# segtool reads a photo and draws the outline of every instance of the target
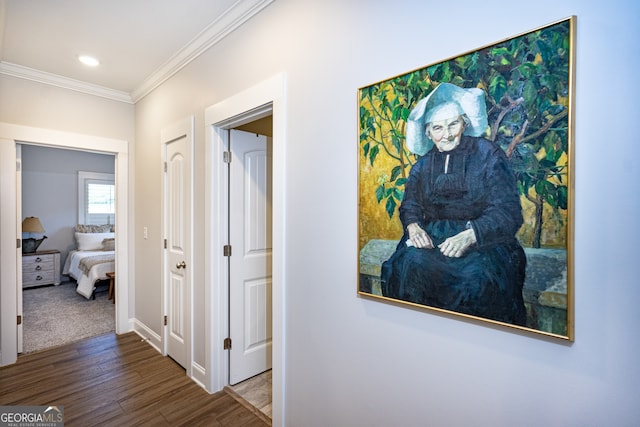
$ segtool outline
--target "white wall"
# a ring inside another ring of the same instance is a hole
[[[0,74],[0,122],[46,129],[57,130],[129,141],[133,141],[134,131],[134,105],[119,102],[60,88],[18,78]]]
[[[530,3],[461,0],[454,3],[411,1],[278,0],[139,103],[136,109],[136,317],[160,333],[160,222],[161,168],[159,141],[160,129],[192,114],[196,117],[195,177],[196,195],[204,191],[204,109],[278,72],[286,72],[286,198],[285,295],[286,349],[285,420],[287,426],[601,426],[636,425],[640,419],[638,400],[640,372],[637,356],[640,350],[636,304],[640,296],[636,278],[639,198],[638,144],[632,134],[640,113],[636,100],[640,8],[634,1],[602,2],[546,0]],[[577,43],[575,261],[576,340],[571,344],[470,321],[390,305],[357,297],[357,88],[483,46],[569,16],[578,15]],[[203,294],[203,234],[196,233],[195,301]],[[205,358],[202,305],[197,305],[195,359],[201,362]],[[195,230],[204,225],[202,201],[196,200]],[[149,228],[149,240],[142,239],[142,226]]]

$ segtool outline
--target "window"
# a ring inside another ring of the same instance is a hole
[[[83,224],[93,224],[98,225],[115,223],[115,182],[113,174],[78,171],[78,223]]]

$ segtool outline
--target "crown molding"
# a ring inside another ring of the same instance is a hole
[[[0,61],[0,74],[2,74],[46,84],[87,94],[101,97],[121,102],[132,104],[133,102],[131,97],[128,93],[85,82],[38,70],[3,61]]]
[[[239,0],[206,28],[175,54],[164,64],[154,72],[138,87],[130,93],[112,89],[11,63],[0,61],[0,73],[24,79],[38,82],[130,104],[134,104],[143,98],[207,50],[276,0]]]
[[[207,50],[261,11],[276,0],[239,0],[193,39],[184,47],[175,54],[130,94],[134,103],[140,100],[183,68]]]

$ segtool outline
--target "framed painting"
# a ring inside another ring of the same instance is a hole
[[[574,336],[573,311],[573,117],[575,59],[575,17],[570,17],[490,45],[358,89],[359,125],[359,199],[358,203],[359,295],[406,307],[482,321],[572,341]]]

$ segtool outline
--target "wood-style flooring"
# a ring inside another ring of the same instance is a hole
[[[187,425],[192,426],[263,427],[271,424],[224,391],[213,394],[209,394],[185,375],[185,371],[170,358],[164,357],[133,332],[122,335],[108,334],[47,350],[19,357],[16,364],[0,368],[0,405],[56,405],[64,407],[64,426],[180,426]]]

